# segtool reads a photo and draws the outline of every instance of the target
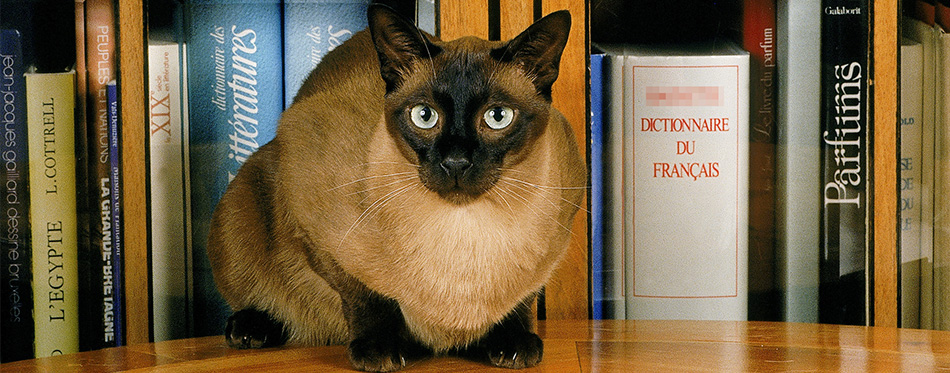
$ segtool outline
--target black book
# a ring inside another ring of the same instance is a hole
[[[872,269],[870,243],[869,169],[871,123],[869,119],[871,103],[868,82],[870,77],[869,62],[869,29],[870,13],[868,0],[824,0],[822,4],[821,57],[822,212],[819,275],[819,323],[866,325],[870,317],[870,284]]]

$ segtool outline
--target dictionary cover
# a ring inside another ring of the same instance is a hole
[[[610,100],[623,100],[623,150],[621,154],[624,168],[621,186],[614,183],[613,188],[623,190],[626,314],[627,319],[698,319],[743,320],[747,318],[748,286],[748,243],[749,55],[732,43],[663,48],[624,47],[619,53],[623,55],[622,93],[614,93]]]
[[[274,137],[279,116],[283,108],[283,90],[281,5],[279,0],[195,0],[187,5],[185,21],[187,50],[186,54],[188,81],[189,148],[192,212],[194,311],[195,334],[201,336],[222,334],[230,310],[216,289],[207,254],[207,238],[212,214],[217,203],[240,167],[251,154]]]
[[[869,319],[871,264],[869,231],[868,181],[869,125],[868,62],[869,50],[868,5],[866,0],[826,0],[822,4],[821,64],[821,102],[822,190],[821,243],[819,265],[819,323],[866,325]]]

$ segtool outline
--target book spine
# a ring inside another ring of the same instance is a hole
[[[33,358],[34,333],[31,254],[30,243],[28,169],[26,96],[21,34],[14,30],[1,30],[0,35],[0,95],[3,103],[0,119],[5,130],[4,139],[0,146],[4,169],[0,181],[5,186],[0,206],[4,218],[0,222],[0,262],[2,266],[0,277],[3,297],[0,301],[0,363]]]
[[[903,25],[903,34],[920,43],[922,48],[922,95],[920,123],[921,131],[921,168],[919,186],[921,190],[920,203],[921,212],[920,231],[921,276],[920,281],[920,328],[933,329],[934,321],[934,243],[935,170],[936,90],[937,77],[936,60],[936,30],[925,22],[917,19],[905,18]]]
[[[290,107],[302,83],[327,53],[359,31],[367,27],[367,10],[370,0],[287,0],[283,2],[284,52],[283,56],[284,66],[285,107]]]
[[[627,84],[625,130],[633,138],[626,140],[624,155],[632,159],[624,171],[627,176],[625,201],[627,244],[627,319],[694,319],[743,320],[747,318],[748,282],[748,248],[749,56],[738,54],[683,56],[632,54],[627,56],[624,73],[630,75]]]
[[[604,228],[603,213],[604,158],[603,127],[603,64],[604,54],[590,54],[590,80],[589,84],[590,90],[590,171],[590,234],[591,312],[591,317],[596,320],[604,319],[604,274],[604,267],[605,247],[603,243]]]
[[[74,73],[26,74],[28,132],[30,167],[30,214],[32,233],[34,316],[36,335],[34,355],[41,357],[79,352],[78,293],[78,257],[74,140]]]
[[[819,322],[826,323],[863,325],[870,321],[869,292],[870,267],[868,217],[869,212],[868,185],[869,120],[868,103],[869,12],[867,0],[824,0],[822,4],[821,66],[821,113],[822,185],[821,194],[822,208],[819,271]]]
[[[625,57],[621,54],[610,53],[606,57],[603,80],[606,88],[603,93],[605,126],[604,147],[605,166],[604,209],[604,229],[605,265],[604,289],[606,301],[604,307],[605,318],[616,319],[626,318],[626,297],[625,275],[628,264],[625,260],[625,230],[624,223],[625,219],[624,198],[625,194],[624,179],[625,160],[624,151],[625,126],[624,65]]]
[[[900,270],[901,302],[901,328],[920,328],[920,299],[922,267],[921,232],[922,215],[921,200],[923,190],[921,186],[923,163],[921,157],[922,152],[923,50],[922,44],[905,39],[901,47],[900,80],[901,84],[900,129],[900,196],[900,246],[901,266]]]
[[[216,289],[206,250],[211,216],[217,203],[245,160],[260,146],[270,141],[275,135],[277,122],[283,107],[283,77],[281,53],[281,7],[279,1],[194,1],[188,6],[186,18],[189,119],[189,150],[191,183],[194,302],[194,333],[200,336],[222,334],[230,310]]]
[[[184,197],[187,193],[185,131],[182,107],[182,83],[180,46],[174,43],[156,44],[148,46],[149,76],[150,164],[150,213],[151,244],[153,340],[157,341],[184,338],[190,335],[188,328],[190,304],[187,289],[187,233],[190,229],[186,220],[188,206]]]
[[[776,123],[776,89],[777,85],[776,62],[776,0],[745,0],[743,10],[743,46],[750,54],[750,143],[749,234],[749,274],[750,294],[749,319],[780,321],[781,302],[775,283],[776,211],[775,207],[776,153],[778,134]]]
[[[934,208],[934,268],[933,295],[934,328],[942,330],[950,330],[950,269],[950,220],[950,163],[950,105],[950,34],[940,27],[935,27],[936,82],[935,87],[935,163],[934,182],[935,187]]]
[[[89,240],[87,244],[89,255],[83,257],[90,261],[81,266],[90,273],[83,278],[88,278],[90,293],[80,299],[83,321],[80,325],[83,351],[116,346],[115,319],[115,298],[118,294],[115,285],[115,265],[119,263],[112,255],[113,250],[110,197],[106,190],[110,189],[109,143],[108,138],[109,114],[107,84],[116,78],[115,30],[114,5],[111,0],[86,0],[86,63],[88,71],[86,105],[86,168],[87,172],[86,185],[80,186],[86,193],[86,207],[93,218],[88,220]]]
[[[123,224],[121,154],[121,123],[119,113],[119,96],[116,81],[112,81],[107,86],[107,102],[109,119],[108,134],[111,193],[109,193],[111,209],[111,226],[113,273],[113,305],[112,316],[114,344],[118,346],[125,345],[125,294],[127,290],[125,286],[124,257]],[[110,311],[106,308],[106,325],[108,325]]]

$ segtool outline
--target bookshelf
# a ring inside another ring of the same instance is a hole
[[[144,1],[118,0],[119,44],[122,104],[124,173],[127,293],[127,341],[131,344],[148,342],[150,316],[148,291],[149,283],[148,224],[145,138],[147,133],[145,67],[147,9]],[[873,166],[873,198],[874,302],[873,324],[879,326],[896,326],[898,312],[897,278],[898,213],[897,156],[897,92],[898,0],[873,0],[873,7],[874,115],[875,124]],[[562,70],[554,91],[555,106],[569,118],[579,139],[587,139],[587,108],[588,0],[499,0],[500,38],[508,38],[531,22],[537,13],[545,14],[558,9],[569,9],[573,16],[572,33],[562,61]],[[579,214],[574,223],[574,234],[568,256],[546,289],[546,316],[550,319],[588,319],[588,222],[585,214]],[[487,36],[489,32],[488,14],[491,2],[468,2],[444,1],[440,5],[441,36],[446,39],[468,34]],[[579,147],[586,153],[586,141],[579,141]]]

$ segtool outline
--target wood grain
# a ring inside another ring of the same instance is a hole
[[[488,7],[488,1],[451,1],[439,1],[440,20],[439,21],[439,36],[441,40],[450,41],[463,36],[476,36],[483,39],[488,39],[489,28]]]
[[[873,84],[873,197],[873,256],[874,260],[873,295],[873,326],[897,326],[899,317],[898,292],[898,254],[899,240],[898,219],[899,212],[898,157],[898,84],[898,7],[897,0],[875,0],[873,10]]]
[[[559,76],[553,88],[553,104],[567,119],[574,129],[579,151],[586,159],[588,152],[588,133],[589,121],[587,103],[588,84],[587,71],[588,56],[587,23],[587,6],[585,1],[569,0],[545,0],[542,4],[542,11],[544,15],[563,9],[570,11],[572,18],[572,26],[568,43],[562,56]],[[589,319],[589,251],[588,220],[589,210],[585,209],[578,213],[573,224],[571,245],[564,261],[553,277],[546,289],[546,314],[549,319]],[[581,206],[589,205],[586,201]]]
[[[145,25],[142,1],[120,0],[118,4],[119,34],[119,58],[122,127],[121,131],[123,190],[124,228],[126,334],[128,344],[149,342],[149,331],[149,294],[148,241],[146,193],[146,160],[145,156],[147,123],[146,117],[145,72]]]
[[[621,371],[933,371],[950,369],[950,332],[891,328],[789,323],[694,321],[610,321],[560,320],[540,322],[539,334],[544,340],[544,357],[540,366],[525,371],[534,372]],[[286,347],[257,350],[236,350],[226,347],[222,335],[115,348],[0,365],[2,371],[34,372],[107,371],[127,370],[137,372],[165,371],[194,372],[237,370],[244,372],[269,371],[307,371],[334,372],[351,371],[343,346],[311,347]],[[511,372],[455,357],[443,356],[412,363],[404,371],[411,372],[479,371]]]

